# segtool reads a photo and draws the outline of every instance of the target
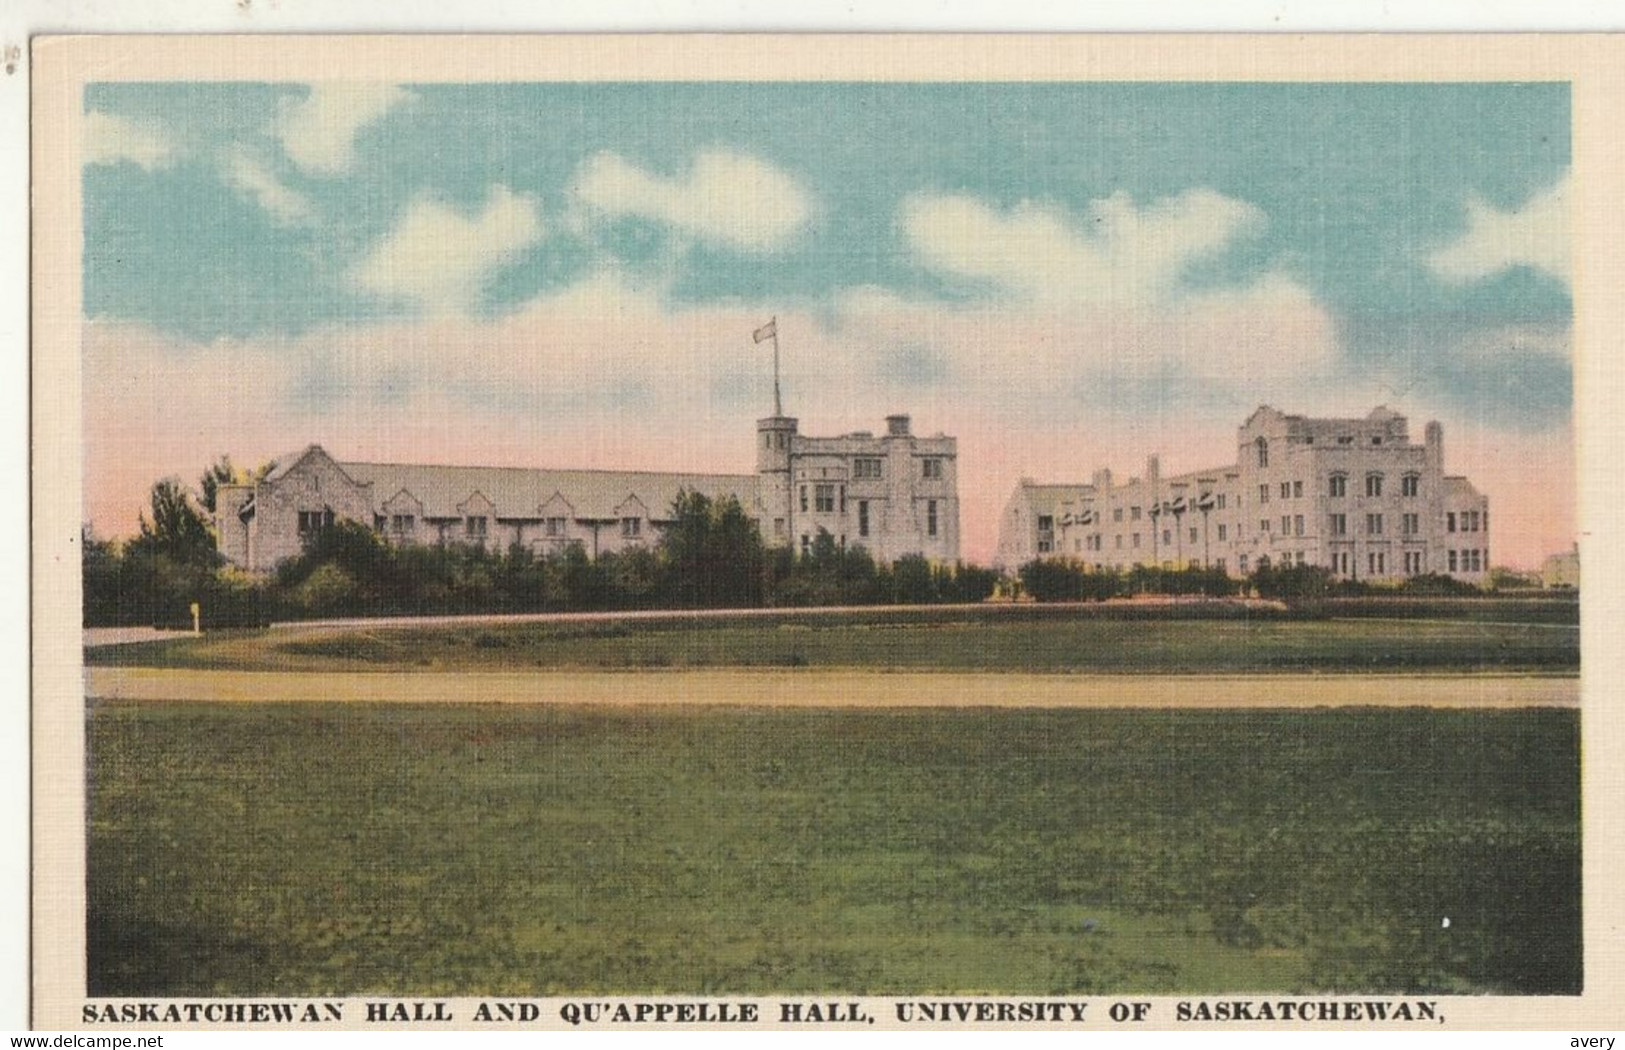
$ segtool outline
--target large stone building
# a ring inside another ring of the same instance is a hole
[[[1323,565],[1342,578],[1390,580],[1434,572],[1481,584],[1488,574],[1490,556],[1488,503],[1466,478],[1445,474],[1442,427],[1429,422],[1421,445],[1411,442],[1406,418],[1382,406],[1356,419],[1312,419],[1261,406],[1238,430],[1235,458],[1225,466],[1163,477],[1157,456],[1150,456],[1143,476],[1118,483],[1108,469],[1096,470],[1090,483],[1038,484],[1023,478],[1003,511],[995,564],[1011,570],[1035,558],[1066,557],[1100,570],[1123,570],[1141,566],[1218,568],[1238,577],[1264,565]]]
[[[678,494],[687,489],[715,499],[734,497],[756,518],[766,543],[807,551],[824,530],[839,544],[863,546],[882,562],[913,553],[948,562],[960,553],[956,442],[952,437],[915,437],[906,416],[889,416],[883,437],[864,432],[825,438],[800,435],[796,419],[777,414],[759,421],[756,474],[711,474],[498,468],[339,462],[316,444],[286,459],[262,481],[219,489],[216,520],[222,554],[234,565],[261,572],[298,553],[309,535],[342,519],[366,524],[394,543],[467,543],[501,551],[516,543],[545,555],[578,543],[590,556],[657,544]]]

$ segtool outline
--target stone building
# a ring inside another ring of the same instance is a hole
[[[950,562],[959,556],[956,442],[948,437],[916,438],[906,416],[890,416],[884,437],[863,433],[827,438],[800,435],[796,419],[776,414],[759,422],[756,474],[714,474],[506,468],[340,462],[317,444],[285,459],[263,481],[219,488],[215,521],[222,553],[234,566],[264,572],[299,552],[309,536],[339,520],[360,521],[393,543],[465,543],[502,551],[516,543],[544,555],[578,544],[591,556],[657,544],[679,493],[686,490],[715,499],[735,498],[758,521],[765,543],[808,550],[822,529],[839,543],[865,546],[878,560],[889,561],[910,553]]]
[[[995,564],[1011,570],[1037,557],[1067,557],[1096,569],[1126,570],[1136,566],[1213,567],[1241,577],[1262,565],[1320,565],[1342,578],[1392,580],[1433,572],[1480,584],[1488,577],[1490,553],[1488,501],[1466,478],[1445,474],[1442,426],[1427,423],[1422,444],[1412,443],[1406,418],[1382,406],[1357,419],[1319,419],[1286,414],[1262,405],[1238,430],[1234,459],[1222,466],[1164,477],[1157,456],[1148,457],[1144,475],[1119,482],[1108,469],[1095,470],[1089,483],[1039,484],[1023,478],[1003,511]]]

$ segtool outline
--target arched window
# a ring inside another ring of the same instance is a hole
[[[1256,439],[1255,443],[1257,455],[1257,465],[1261,468],[1265,468],[1269,466],[1268,455],[1268,442],[1265,437],[1261,436]]]

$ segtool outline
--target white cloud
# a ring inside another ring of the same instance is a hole
[[[122,117],[93,110],[86,115],[83,131],[84,164],[112,164],[130,162],[150,171],[166,166],[175,160],[175,148],[167,137],[156,128]]]
[[[350,275],[358,286],[381,296],[409,299],[433,316],[456,316],[469,311],[490,275],[542,237],[542,225],[536,202],[501,185],[492,186],[482,211],[470,217],[438,202],[423,197],[411,204],[399,224]]]
[[[303,170],[311,174],[332,175],[347,171],[355,162],[354,141],[358,130],[380,118],[392,108],[411,98],[410,93],[395,85],[379,84],[313,84],[309,95],[301,100],[284,102],[276,123],[276,131],[288,156]]]
[[[600,153],[583,164],[573,189],[577,199],[593,211],[610,217],[633,216],[658,221],[699,239],[758,253],[782,248],[810,220],[814,205],[808,192],[789,174],[753,156],[720,152],[700,153],[686,177],[668,179],[642,171],[614,153]]]
[[[1426,261],[1430,269],[1443,280],[1458,284],[1470,283],[1522,265],[1539,270],[1567,283],[1570,275],[1570,245],[1568,195],[1572,180],[1566,175],[1554,185],[1529,197],[1521,206],[1504,212],[1473,196],[1467,202],[1467,228],[1459,239],[1431,254]]]
[[[310,221],[316,216],[315,208],[306,197],[282,183],[264,163],[246,153],[237,151],[224,158],[223,171],[228,182],[241,192],[251,197],[275,219],[284,224],[297,224]]]
[[[1153,304],[1168,298],[1181,275],[1194,263],[1218,253],[1265,222],[1262,211],[1251,205],[1206,189],[1194,189],[1175,197],[1160,199],[1141,209],[1123,192],[1092,203],[1081,221],[1059,207],[1028,202],[1004,212],[968,195],[917,195],[904,202],[901,225],[911,246],[925,266],[953,275],[985,281],[1022,300],[1048,306],[1107,302]]]

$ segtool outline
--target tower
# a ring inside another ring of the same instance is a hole
[[[764,541],[768,544],[781,546],[789,543],[794,530],[791,495],[791,463],[798,425],[798,419],[781,415],[774,415],[757,420],[757,459],[759,518]]]

